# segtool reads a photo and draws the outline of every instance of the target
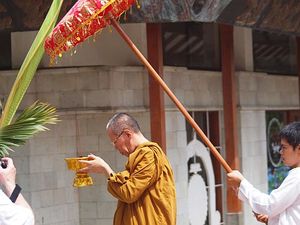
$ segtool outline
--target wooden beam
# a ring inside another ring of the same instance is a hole
[[[237,95],[235,73],[234,55],[233,38],[233,27],[228,25],[220,25],[221,50],[222,62],[222,74],[223,96],[224,118],[225,138],[226,160],[230,167],[234,169],[239,169],[238,139],[237,124]],[[237,213],[241,211],[241,204],[232,189],[227,185],[227,209],[228,213]]]
[[[220,146],[220,138],[219,117],[219,112],[217,111],[212,111],[210,112],[209,113],[209,129],[210,139],[213,145],[216,146]],[[222,180],[221,165],[215,157],[211,154],[211,156],[213,168],[215,179],[215,184],[218,185],[222,184]],[[216,209],[220,212],[221,216],[221,218],[225,218],[223,216],[223,201],[224,199],[222,193],[222,186],[218,186],[215,188],[216,196]]]
[[[166,141],[165,118],[164,99],[163,90],[157,81],[156,82],[152,76],[149,76],[149,105],[150,111],[151,133],[151,137],[152,141],[157,142],[166,153]],[[152,66],[160,76],[163,79],[163,58],[162,43],[161,24],[154,24],[150,23],[146,25],[147,35],[147,44],[148,60]]]
[[[0,31],[0,47],[1,51],[0,58],[0,70],[9,70],[12,68],[11,51],[11,33],[8,31]]]
[[[298,91],[299,101],[299,105],[300,103],[300,37],[296,37],[297,47],[297,57],[296,61],[297,60],[298,76],[298,89],[299,93]]]

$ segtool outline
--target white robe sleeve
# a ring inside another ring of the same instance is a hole
[[[27,208],[21,206],[11,202],[11,200],[6,196],[2,190],[0,190],[0,224],[3,225],[34,225],[34,216],[32,212],[32,211]]]
[[[293,204],[294,201],[298,198],[300,189],[299,181],[299,177],[289,174],[285,179],[278,189],[276,189],[270,193],[270,195],[265,194],[261,192],[255,188],[245,179],[241,182],[238,195],[240,199],[249,203],[254,212],[261,214],[265,214],[271,217],[278,215]]]

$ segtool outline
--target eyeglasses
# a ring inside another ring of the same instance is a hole
[[[124,132],[124,129],[114,140],[113,142],[112,140],[113,145],[115,145],[118,141],[120,137],[121,137]]]

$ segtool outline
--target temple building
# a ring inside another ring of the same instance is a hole
[[[148,138],[159,143],[165,151],[174,170],[177,194],[177,225],[258,225],[249,205],[241,203],[227,184],[225,171],[171,100],[149,74],[147,70],[113,28],[109,27],[56,59],[54,64],[50,65],[49,57],[45,55],[20,107],[22,109],[37,100],[48,102],[59,110],[60,123],[50,126],[50,131],[37,135],[26,144],[10,155],[14,159],[17,170],[17,180],[34,211],[37,225],[111,225],[117,202],[106,190],[106,179],[99,175],[92,175],[95,185],[82,188],[72,188],[74,173],[68,170],[63,158],[80,156],[92,153],[105,159],[115,171],[123,170],[126,159],[115,150],[107,137],[105,128],[109,118],[116,112],[128,112],[136,118]],[[282,166],[279,153],[278,132],[287,123],[300,120],[300,96],[299,92],[300,60],[300,2],[293,0],[264,1],[220,0],[138,0],[139,8],[133,6],[120,21],[122,27],[159,74],[227,162],[232,169],[239,169],[254,186],[266,193],[279,186],[288,169]],[[5,103],[17,73],[48,10],[52,1],[0,1],[0,98]],[[76,1],[66,0],[62,8],[60,19]]]

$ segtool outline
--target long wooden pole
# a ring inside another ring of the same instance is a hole
[[[111,23],[116,30],[133,51],[136,55],[146,67],[152,76],[162,87],[167,94],[175,104],[185,117],[187,120],[195,130],[205,144],[208,146],[212,153],[221,164],[227,172],[231,172],[232,170],[230,167],[217,150],[197,124],[190,115],[187,111],[182,104],[173,93],[166,84],[157,73],[151,65],[143,55],[138,49],[116,21],[115,19],[111,19]]]

